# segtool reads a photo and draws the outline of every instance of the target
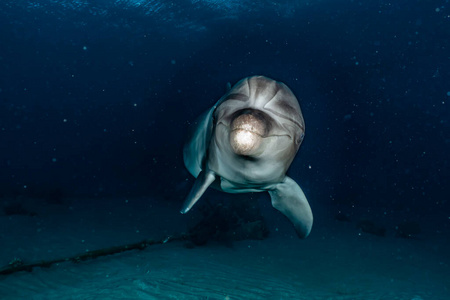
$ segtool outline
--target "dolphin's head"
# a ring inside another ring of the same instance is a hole
[[[222,99],[215,112],[216,128],[216,139],[220,140],[221,145],[229,149],[239,156],[249,159],[267,158],[282,161],[289,165],[299,148],[304,136],[304,123],[298,101],[286,85],[264,77],[260,76],[244,79],[235,85]]]

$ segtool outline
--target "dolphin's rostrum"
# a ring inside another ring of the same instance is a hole
[[[241,80],[232,88],[210,109],[202,115],[192,127],[186,144],[183,151],[184,164],[196,180],[180,212],[187,213],[210,185],[215,188],[228,193],[262,192],[266,191],[270,194],[272,205],[286,216],[293,224],[298,235],[303,238],[309,235],[313,221],[311,209],[303,192],[296,182],[285,175],[303,140],[305,128],[304,120],[298,101],[292,92],[286,85],[263,76],[253,76]]]

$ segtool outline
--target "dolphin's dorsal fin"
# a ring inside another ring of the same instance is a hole
[[[311,230],[313,222],[313,217],[311,209],[305,195],[300,187],[294,180],[287,176],[283,182],[279,183],[274,190],[270,190],[269,193],[271,197],[273,207],[275,208],[285,215],[293,224],[297,233],[300,238],[306,238],[309,234]]]
[[[232,87],[230,82],[227,82],[226,87],[226,92],[228,93],[231,89]]]
[[[188,212],[204,193],[209,186],[215,181],[216,176],[213,171],[207,170],[202,170],[199,174],[195,182],[186,199],[180,212],[183,214]]]

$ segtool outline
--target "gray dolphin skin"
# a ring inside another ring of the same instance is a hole
[[[190,134],[183,150],[184,164],[196,180],[183,205],[181,213],[187,213],[200,198],[209,186],[228,193],[268,192],[273,206],[282,213],[292,222],[299,237],[304,238],[308,236],[311,230],[313,221],[312,211],[302,190],[296,182],[285,174],[297,152],[304,138],[305,124],[297,98],[286,85],[263,76],[255,76],[242,79],[233,87],[210,109],[200,116],[190,129]]]

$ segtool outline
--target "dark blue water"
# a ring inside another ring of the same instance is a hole
[[[48,1],[3,0],[0,4],[0,197],[57,197],[161,196],[168,200],[181,203],[193,180],[182,163],[182,148],[188,124],[224,94],[228,82],[233,84],[247,76],[261,74],[286,83],[300,100],[306,124],[306,137],[289,174],[301,184],[313,207],[321,206],[351,214],[353,210],[369,211],[379,222],[415,220],[424,215],[433,216],[437,230],[449,226],[450,76],[450,1],[187,1]]]

